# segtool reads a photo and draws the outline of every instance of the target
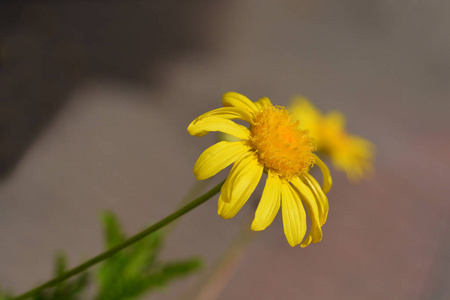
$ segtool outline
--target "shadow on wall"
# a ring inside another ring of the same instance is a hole
[[[0,177],[7,176],[31,143],[64,104],[68,94],[77,83],[87,77],[107,77],[158,86],[157,69],[162,62],[183,53],[208,49],[205,30],[212,7],[206,0],[185,1],[174,0],[170,1],[50,1],[41,3],[8,1],[0,3]]]

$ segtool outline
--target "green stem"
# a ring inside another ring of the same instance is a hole
[[[221,188],[225,181],[225,180],[206,193],[189,203],[170,215],[158,222],[139,233],[131,237],[127,240],[115,246],[93,258],[72,269],[41,285],[36,288],[14,298],[11,300],[19,300],[28,298],[40,292],[45,289],[53,286],[78,274],[84,271],[90,267],[110,257],[121,250],[135,243],[165,226],[208,200],[220,191]]]

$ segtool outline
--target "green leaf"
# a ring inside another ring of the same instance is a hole
[[[73,279],[62,282],[51,289],[44,290],[44,291],[36,295],[31,299],[35,300],[84,300],[85,298],[81,296],[88,285],[88,273],[84,273],[79,275]],[[67,270],[67,260],[65,254],[61,252],[55,255],[55,259],[54,274],[56,276],[60,275]]]
[[[94,300],[134,300],[155,289],[167,286],[173,280],[188,275],[201,268],[201,259],[193,258],[169,262],[162,262],[159,257],[167,234],[161,230],[146,237],[140,241],[122,250],[103,262],[99,267],[97,273],[97,294]],[[70,280],[63,281],[54,287],[43,291],[32,297],[32,300],[86,300],[84,293],[88,286],[88,273],[83,273]],[[117,217],[112,212],[107,212],[102,215],[102,220],[104,235],[104,246],[108,249],[126,240],[127,238]],[[63,274],[67,270],[68,262],[63,252],[55,254],[54,272],[55,276]],[[13,296],[7,296],[0,288],[0,300],[10,300]]]
[[[200,267],[201,263],[198,258],[182,260],[175,262],[163,263],[158,258],[161,251],[165,237],[164,231],[159,231],[154,233],[116,254],[102,263],[97,272],[97,277],[99,285],[99,290],[95,300],[128,300],[135,299],[157,288],[163,287],[169,284],[173,280],[180,277],[189,275]],[[105,241],[105,246],[109,248],[127,239],[123,231],[118,219],[113,213],[109,212],[103,214],[103,221]]]
[[[10,294],[2,290],[1,286],[0,288],[0,300],[9,300],[13,298],[12,294]]]
[[[118,219],[117,218],[112,212],[105,212],[102,217],[104,231],[105,237],[105,248],[109,249],[110,248],[124,241],[125,241],[126,237],[124,233],[122,231],[121,226]]]

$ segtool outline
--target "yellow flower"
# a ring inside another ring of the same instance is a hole
[[[326,195],[332,183],[328,168],[313,152],[314,148],[306,130],[298,129],[298,122],[292,120],[285,107],[273,106],[268,98],[263,98],[254,103],[239,93],[229,92],[223,95],[222,102],[224,107],[207,112],[194,120],[188,127],[188,132],[195,136],[202,136],[211,131],[217,131],[229,134],[240,140],[235,142],[221,141],[206,149],[199,157],[194,167],[194,174],[198,180],[208,179],[233,163],[233,166],[222,188],[218,203],[218,214],[225,219],[232,218],[244,205],[260,181],[263,171],[267,174],[266,184],[250,229],[257,231],[263,230],[272,223],[281,206],[282,210],[284,231],[289,244],[293,247],[301,243],[302,248],[322,240],[322,226],[326,221],[329,207]],[[323,173],[324,181],[322,188],[308,172],[315,162]],[[307,228],[304,204],[311,220],[311,229],[302,244]],[[249,128],[231,121],[235,119],[242,120],[250,124]]]
[[[297,96],[293,100],[290,109],[293,112],[292,117],[298,120],[301,128],[309,130],[309,134],[313,139],[318,151],[323,153],[329,155],[336,169],[343,171],[346,173],[349,180],[356,181],[374,170],[372,165],[374,148],[372,143],[360,137],[348,134],[345,128],[345,117],[341,112],[335,111],[330,112],[325,116],[311,103],[305,98]]]

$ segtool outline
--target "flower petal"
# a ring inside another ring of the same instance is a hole
[[[240,175],[250,162],[251,156],[255,156],[253,152],[248,152],[250,153],[245,154],[235,162],[224,184],[221,189],[222,200],[228,203],[229,203],[232,197],[233,186],[234,186],[236,181],[238,180]]]
[[[211,117],[218,117],[231,120],[236,119],[243,120],[251,124],[252,124],[254,118],[253,114],[246,109],[243,109],[239,107],[223,107],[204,113],[195,120],[199,120]]]
[[[342,112],[338,111],[330,111],[324,118],[324,122],[329,124],[336,129],[340,131],[345,131],[346,124],[346,120],[345,116]]]
[[[254,103],[258,109],[261,109],[265,107],[272,106],[272,104],[268,97],[264,97],[260,99]]]
[[[343,146],[337,148],[330,154],[333,163],[336,169],[341,171],[345,171],[349,180],[352,182],[357,182],[364,177],[368,177],[369,178],[373,176],[373,167],[374,145],[370,142],[358,136],[351,135],[347,135],[345,139],[342,139]]]
[[[322,189],[325,194],[327,194],[330,190],[332,186],[332,180],[329,169],[328,168],[326,165],[317,155],[313,154],[313,156],[315,160],[315,164],[318,165],[321,170],[323,176],[323,180]]]
[[[291,102],[289,109],[292,113],[293,118],[299,121],[300,128],[309,130],[310,136],[317,140],[320,134],[319,126],[322,121],[322,114],[309,100],[302,96],[296,96]]]
[[[244,153],[251,149],[246,145],[244,141],[234,142],[229,142],[223,141],[213,145],[205,150],[200,156],[197,160],[194,166],[194,173],[198,181],[199,180],[203,180],[213,176],[231,164]]]
[[[312,192],[300,179],[301,178],[294,178],[291,182],[293,186],[297,189],[298,193],[301,195],[301,199],[304,200],[305,204],[310,207],[311,213],[311,215],[308,211],[310,217],[312,221],[318,224],[320,224],[319,219],[319,210],[318,205],[314,196]]]
[[[263,170],[263,166],[258,161],[255,155],[253,154],[240,159],[233,167],[226,181],[221,190],[221,199],[224,203],[222,207],[219,206],[219,210],[218,211],[219,215],[226,219],[232,218],[242,207],[250,197],[260,180]]]
[[[255,104],[245,96],[235,92],[228,92],[224,94],[222,98],[222,102],[223,106],[228,107],[236,107],[244,109],[250,112],[254,112],[258,110]]]
[[[315,243],[322,241],[322,231],[320,226],[319,209],[315,198],[313,194],[309,188],[299,179],[301,178],[296,178],[290,182],[293,184],[293,185],[297,190],[302,200],[306,207],[307,212],[311,220],[311,227],[307,237],[301,245],[303,247],[308,246],[311,241]]]
[[[306,232],[306,214],[300,199],[296,192],[295,192],[288,182],[283,182],[281,187],[282,199],[282,205],[283,225],[285,234],[289,244],[293,247],[300,244]]]
[[[315,196],[318,202],[320,221],[322,227],[326,222],[329,210],[329,205],[327,197],[316,180],[310,174],[306,173],[304,177],[301,178],[304,183],[309,187]]]
[[[196,136],[202,136],[206,135],[209,131],[218,131],[230,134],[240,139],[246,140],[250,138],[250,131],[244,126],[236,123],[230,120],[218,117],[208,117],[210,118],[198,119],[194,120],[188,127],[189,134]]]
[[[279,178],[270,171],[269,171],[265,187],[260,201],[255,213],[255,217],[250,228],[255,231],[259,231],[263,230],[271,224],[276,216],[280,207],[281,189],[281,182]]]
[[[218,202],[218,206],[217,210],[219,215],[220,215],[222,211],[225,204],[227,204],[227,203],[223,201],[222,194],[220,194]]]

